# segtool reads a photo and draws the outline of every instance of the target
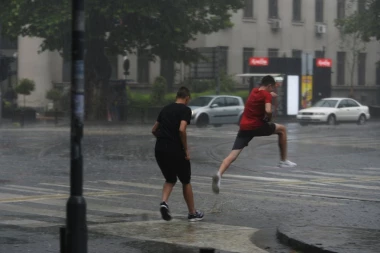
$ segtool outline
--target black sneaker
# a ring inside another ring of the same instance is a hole
[[[166,202],[162,202],[160,205],[160,211],[162,218],[163,219],[167,221],[170,221],[172,218],[168,205]]]
[[[195,214],[188,214],[188,221],[191,222],[199,221],[203,220],[204,214],[203,212],[197,211],[196,210]]]

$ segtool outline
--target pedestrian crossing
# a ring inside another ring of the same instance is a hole
[[[143,240],[158,241],[189,246],[209,246],[237,252],[266,252],[253,247],[249,239],[258,230],[254,228],[218,224],[214,222],[207,221],[207,217],[216,213],[215,203],[231,199],[242,201],[262,201],[280,203],[286,201],[295,205],[307,203],[308,206],[332,206],[347,205],[347,201],[359,201],[380,202],[380,180],[380,168],[364,168],[352,170],[337,169],[332,172],[298,168],[285,170],[276,168],[262,167],[254,173],[242,175],[231,173],[223,175],[221,193],[217,196],[211,192],[211,175],[192,175],[192,182],[195,196],[200,199],[201,208],[206,211],[206,220],[200,225],[188,225],[185,213],[173,212],[175,228],[183,229],[192,240],[179,236],[175,237],[171,236],[170,224],[161,221],[156,204],[160,198],[162,185],[162,177],[153,176],[143,181],[115,179],[104,179],[93,181],[86,181],[84,189],[87,206],[87,218],[89,230],[110,235],[121,235]],[[0,226],[12,226],[29,229],[55,227],[64,225],[66,214],[66,204],[68,197],[69,186],[62,182],[42,182],[31,185],[3,184],[0,188]],[[233,237],[237,234],[242,236],[238,244],[223,245],[223,238],[229,236]],[[180,193],[176,192],[172,197],[172,202],[181,206],[175,210],[186,210]],[[198,238],[205,238],[211,234],[215,235],[214,240],[210,239],[208,244]],[[227,231],[222,235],[217,231]],[[151,230],[152,225],[158,229]]]

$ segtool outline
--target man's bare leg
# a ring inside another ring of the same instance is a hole
[[[282,167],[294,167],[298,165],[288,160],[287,159],[287,131],[285,126],[278,124],[274,124],[276,125],[275,134],[279,135],[278,136],[278,144],[280,152],[280,162],[279,166]]]
[[[171,183],[165,182],[163,187],[162,196],[162,202],[168,203],[168,200],[175,184]]]
[[[278,144],[280,151],[280,157],[281,161],[286,161],[287,159],[287,134],[286,127],[282,125],[278,124],[274,124],[276,125],[275,134],[279,135],[278,136]]]
[[[193,193],[191,184],[190,183],[188,184],[183,184],[183,195],[188,208],[188,210],[190,214],[194,214],[196,210],[195,209]]]
[[[225,158],[220,166],[219,170],[218,170],[217,174],[214,175],[212,179],[212,188],[214,192],[215,193],[219,193],[220,184],[221,178],[224,173],[237,158],[241,152],[243,150],[241,149],[239,150],[232,150],[230,154]]]

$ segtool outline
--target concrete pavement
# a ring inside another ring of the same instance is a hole
[[[289,224],[287,225],[282,225],[278,227],[277,234],[278,239],[283,243],[303,252],[312,253],[356,253],[360,252],[373,253],[378,253],[380,248],[380,229],[374,229],[355,227],[320,226],[309,224],[300,225],[294,224]]]
[[[156,166],[152,150],[154,139],[150,134],[150,125],[136,127],[126,126],[113,127],[95,126],[86,128],[84,141],[85,167],[85,195],[88,205],[88,222],[90,233],[89,246],[92,252],[198,252],[200,247],[206,246],[218,248],[216,252],[245,252],[266,251],[272,253],[288,253],[292,251],[275,243],[275,231],[280,224],[306,224],[321,227],[357,227],[379,229],[379,196],[378,192],[380,179],[379,158],[380,142],[376,137],[380,133],[378,125],[369,123],[366,127],[353,125],[300,127],[296,124],[289,124],[289,158],[300,165],[292,170],[276,168],[278,153],[275,137],[259,138],[253,141],[223,178],[221,194],[215,196],[211,191],[210,178],[224,157],[229,152],[236,133],[236,126],[199,129],[191,127],[188,134],[193,166],[193,184],[197,206],[207,214],[202,223],[189,224],[186,220],[186,209],[179,186],[175,187],[170,203],[175,219],[169,223],[161,220],[157,208],[161,193],[162,177]],[[23,129],[4,129],[0,131],[0,156],[1,162],[0,179],[0,225],[6,239],[0,245],[0,252],[42,252],[57,251],[58,227],[65,223],[65,207],[68,189],[69,128],[60,127],[56,128],[47,126]],[[24,235],[31,240],[20,240]],[[263,237],[262,231],[269,231]],[[30,235],[37,232],[39,237]]]

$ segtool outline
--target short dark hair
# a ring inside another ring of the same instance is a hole
[[[181,87],[180,87],[177,93],[176,98],[186,99],[184,98],[189,97],[190,97],[190,92],[188,88],[183,86]]]
[[[270,75],[266,75],[268,76],[264,76],[261,81],[261,86],[264,86],[275,85],[276,83],[275,79]]]

